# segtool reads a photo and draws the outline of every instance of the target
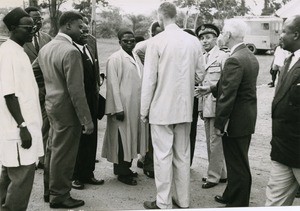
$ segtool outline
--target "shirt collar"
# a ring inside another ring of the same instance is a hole
[[[294,56],[297,60],[298,59],[300,58],[300,49],[298,49],[298,50],[294,52]]]
[[[239,43],[233,46],[230,51],[230,55],[232,55],[236,48],[243,44],[243,42],[242,42],[240,43]]]
[[[73,43],[79,48],[82,53],[83,51],[84,45],[77,44],[76,42]]]
[[[71,45],[73,42],[72,38],[68,35],[64,33],[58,32],[57,36],[58,35],[65,37],[69,42],[70,40]]]
[[[170,24],[165,27],[165,30],[168,30],[178,28],[178,26],[174,23]]]
[[[206,54],[212,55],[214,51],[215,51],[219,48],[218,47],[216,44],[209,52],[206,52]]]

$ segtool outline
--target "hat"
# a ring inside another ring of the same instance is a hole
[[[134,35],[133,31],[131,29],[127,28],[123,28],[119,30],[117,36],[120,41],[121,39],[122,38],[124,34],[130,34]]]
[[[205,34],[213,34],[217,37],[219,36],[220,32],[217,26],[216,26],[212,24],[202,24],[204,25],[200,25],[196,30],[196,35],[199,37]]]
[[[3,19],[3,21],[9,30],[10,32],[11,30],[11,26],[18,26],[19,24],[19,20],[24,17],[30,17],[28,13],[25,12],[22,8],[18,7],[14,9],[9,12]]]

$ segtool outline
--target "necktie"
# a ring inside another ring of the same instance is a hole
[[[206,63],[208,63],[209,59],[209,53],[207,53],[206,56]]]
[[[92,62],[90,59],[89,55],[87,53],[87,48],[85,44],[83,47],[83,53],[87,59],[88,60]]]
[[[39,46],[37,38],[37,34],[34,34],[34,45],[37,52],[38,54],[39,50]]]
[[[283,72],[282,73],[281,80],[282,82],[285,78],[288,72],[290,64],[291,64],[292,59],[294,55],[294,53],[292,53],[288,58],[285,63]]]

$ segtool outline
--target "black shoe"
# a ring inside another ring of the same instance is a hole
[[[71,196],[70,198],[69,198],[64,201],[60,203],[50,203],[50,208],[76,208],[84,205],[84,201],[82,200],[73,199]]]
[[[95,159],[95,163],[99,163],[99,160],[97,159]]]
[[[208,189],[216,186],[217,185],[219,184],[217,183],[207,182],[203,184],[202,187],[204,189]]]
[[[156,201],[151,201],[153,202],[149,201],[145,201],[143,204],[144,208],[147,209],[161,209],[156,205]]]
[[[128,175],[131,177],[135,177],[134,178],[138,177],[138,173],[130,170],[132,172]]]
[[[119,181],[123,183],[128,185],[135,186],[137,185],[137,181],[134,179],[132,178],[134,177],[126,176],[122,176],[120,174],[117,178]]]
[[[272,82],[268,83],[269,86],[274,84],[272,83],[274,82]]]
[[[137,167],[139,168],[143,168],[144,164],[139,158],[137,162]]]
[[[49,199],[50,199],[49,195],[44,195],[44,202],[49,203]]]
[[[226,183],[227,182],[227,178],[222,178],[224,179],[220,179],[219,182],[220,183]],[[204,182],[208,181],[207,180],[207,177],[203,177],[202,180]]]
[[[73,182],[72,180],[72,188],[75,189],[81,190],[84,189],[84,183],[82,183],[82,182],[78,180],[74,180]]]
[[[223,196],[216,195],[214,198],[216,202],[223,204],[227,204],[229,202],[222,197]]]
[[[153,179],[154,177],[154,171],[143,170],[144,174],[148,177]]]
[[[97,179],[93,177],[91,178],[90,178],[86,180],[84,180],[84,183],[89,184],[96,185],[100,185],[104,184],[104,180],[100,179],[101,180],[97,180]]]
[[[44,164],[40,162],[38,162],[37,166],[36,164],[36,169],[44,169]]]

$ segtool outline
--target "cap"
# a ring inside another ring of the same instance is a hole
[[[195,30],[197,36],[199,37],[205,34],[213,34],[217,37],[219,36],[220,32],[218,28],[218,27],[213,24],[202,24],[204,25],[200,25],[196,30],[196,32]]]
[[[22,8],[18,7],[14,9],[9,12],[3,19],[3,21],[9,30],[11,31],[11,26],[18,26],[19,24],[19,20],[24,17],[30,17],[28,13],[25,12]]]

